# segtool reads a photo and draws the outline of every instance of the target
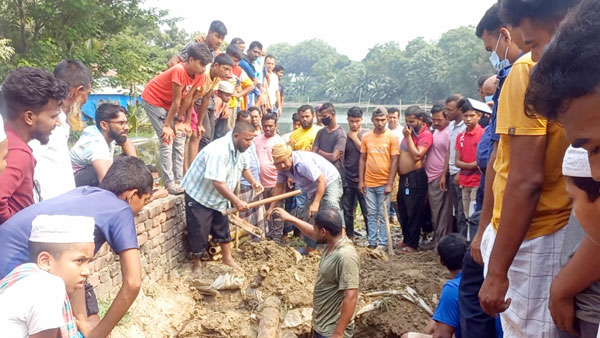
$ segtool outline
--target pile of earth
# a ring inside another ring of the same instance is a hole
[[[191,264],[184,265],[159,281],[150,285],[145,285],[125,320],[113,331],[112,337],[257,337],[261,306],[266,297],[275,296],[281,300],[281,337],[307,337],[310,330],[310,309],[312,305],[312,293],[319,263],[320,255],[301,256],[291,247],[280,246],[270,241],[255,242],[249,241],[242,244],[239,250],[234,250],[234,257],[244,272],[238,272],[218,262],[207,262],[201,281],[191,279]],[[357,311],[369,305],[373,309],[356,317],[356,338],[399,337],[403,332],[423,329],[431,315],[424,308],[434,309],[443,283],[449,278],[449,273],[441,266],[435,252],[429,251],[388,257],[385,253],[358,247],[361,258],[361,273]],[[233,290],[221,290],[215,295],[207,295],[200,285],[209,285],[219,278],[234,281]],[[409,301],[404,295],[408,285],[423,300],[420,306],[414,297]],[[367,296],[370,292],[397,290],[389,295]]]

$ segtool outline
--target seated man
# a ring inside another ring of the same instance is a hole
[[[0,226],[0,237],[4,243],[0,247],[0,278],[5,276],[18,265],[28,262],[29,258],[28,247],[28,240],[34,218],[39,215],[64,215],[93,217],[95,221],[95,244],[94,255],[106,241],[113,251],[119,255],[123,283],[112,305],[102,320],[93,330],[89,324],[99,321],[97,301],[91,285],[87,284],[84,289],[78,289],[69,294],[75,316],[81,324],[77,327],[87,338],[90,333],[94,336],[106,337],[125,314],[137,296],[141,286],[141,265],[134,217],[143,208],[145,200],[149,198],[152,188],[152,176],[142,161],[133,157],[123,156],[116,159],[98,188],[86,186],[77,188],[62,195],[40,202],[22,210]],[[87,317],[91,316],[89,323]]]
[[[93,217],[56,215],[39,215],[33,221],[29,238],[29,254],[32,261],[17,266],[7,276],[0,280],[0,314],[0,329],[5,337],[33,337],[37,338],[50,337],[78,337],[77,331],[69,299],[66,295],[84,287],[85,278],[90,274],[89,262],[93,255],[94,241],[94,221]]]
[[[460,323],[460,313],[458,301],[458,290],[462,274],[461,270],[463,258],[467,248],[466,240],[461,234],[453,233],[439,240],[437,248],[441,264],[447,268],[450,272],[452,279],[445,283],[441,293],[440,299],[432,318],[425,329],[425,334],[412,332],[406,333],[401,337],[405,338],[449,337],[461,338]]]
[[[120,105],[109,103],[104,103],[97,108],[96,115],[96,124],[85,128],[80,137],[71,150],[70,154],[74,172],[76,185],[78,187],[85,185],[94,186],[98,186],[102,181],[113,161],[113,157],[115,148],[115,144],[122,146],[124,154],[130,156],[136,156],[135,149],[131,143],[126,144],[127,139],[128,125],[127,111]]]

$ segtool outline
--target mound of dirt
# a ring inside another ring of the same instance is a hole
[[[239,250],[234,250],[234,257],[244,272],[238,272],[218,262],[208,262],[204,270],[203,281],[191,281],[191,265],[187,264],[165,276],[160,282],[143,286],[143,291],[130,311],[130,319],[120,324],[113,332],[112,337],[256,337],[262,301],[269,296],[278,296],[281,301],[281,323],[286,319],[296,325],[281,333],[285,337],[305,337],[310,329],[309,317],[314,284],[317,273],[320,255],[302,257],[292,248],[279,246],[270,241],[254,242],[249,241],[241,245]],[[358,310],[375,301],[381,301],[379,308],[356,317],[356,337],[395,337],[407,331],[423,329],[430,316],[424,309],[399,295],[370,297],[365,294],[376,291],[403,290],[408,286],[414,289],[428,306],[434,310],[441,287],[450,274],[441,267],[434,251],[388,257],[364,248],[357,248],[361,258],[361,269]],[[197,290],[200,284],[209,285],[218,277],[227,274],[242,278],[243,282],[238,289],[219,291],[215,296],[208,296]],[[304,321],[304,325],[298,325],[298,321]]]

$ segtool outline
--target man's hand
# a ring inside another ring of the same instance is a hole
[[[477,231],[471,242],[471,246],[470,251],[472,257],[475,262],[482,266],[484,265],[483,259],[481,253],[481,249],[482,231]]]
[[[402,131],[405,138],[407,138],[411,136],[411,129],[408,125],[404,127]]]
[[[393,191],[393,184],[387,184],[384,191],[384,194],[388,195],[389,194]]]
[[[454,186],[455,185],[459,185],[459,176],[461,175],[457,174],[456,174],[453,179]]]
[[[447,177],[446,173],[445,173],[440,176],[439,182],[438,182],[440,190],[444,192],[448,191],[447,190]]]
[[[253,187],[255,193],[258,194],[262,193],[264,191],[264,187],[259,183],[258,182],[254,182]]]
[[[75,319],[76,324],[78,331],[80,331],[84,337],[88,337],[97,324],[90,321],[80,320]]]
[[[574,327],[575,309],[573,297],[565,293],[560,282],[556,283],[556,278],[552,284],[550,290],[550,294],[548,306],[554,322],[559,329],[570,333],[579,337],[579,333]]]
[[[365,181],[359,180],[358,188],[360,193],[364,195],[366,194],[366,188],[364,182]]]
[[[479,292],[479,298],[481,306],[484,312],[493,317],[496,318],[500,312],[504,312],[510,306],[511,300],[510,298],[505,300],[506,293],[508,289],[509,283],[508,279],[506,275],[498,276],[491,274],[489,271]]]
[[[243,212],[249,210],[248,205],[247,203],[243,201],[238,199],[234,204],[235,208],[240,212]]]
[[[202,33],[197,36],[196,35],[195,41],[198,43],[205,43],[205,35]]]
[[[174,137],[174,132],[172,128],[168,126],[163,126],[162,131],[161,138],[163,143],[166,144],[170,144],[172,141]]]
[[[319,211],[320,203],[315,201],[314,202],[310,204],[308,213],[308,217],[312,217]]]
[[[199,122],[198,129],[198,134],[200,138],[204,137],[206,131],[202,124],[200,123]]]
[[[270,210],[273,215],[278,217],[279,218],[283,221],[290,221],[292,218],[292,216],[286,211],[282,208],[278,207],[271,210]]]

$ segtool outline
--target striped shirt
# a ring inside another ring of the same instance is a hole
[[[213,185],[213,181],[225,182],[230,190],[234,191],[244,169],[248,169],[247,156],[243,156],[242,153],[236,150],[233,141],[233,136],[229,134],[212,142],[202,149],[193,162],[184,177],[181,185],[189,196],[202,205],[208,208],[219,211],[225,210],[228,206],[229,201],[219,193]]]

